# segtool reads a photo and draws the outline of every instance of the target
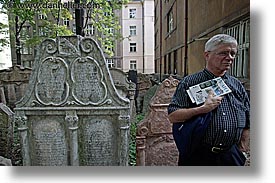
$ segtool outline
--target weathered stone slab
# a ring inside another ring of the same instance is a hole
[[[150,80],[150,77],[146,75],[139,73],[138,73],[137,90],[138,92],[136,100],[137,111],[138,113],[142,113],[143,111],[142,112],[143,108],[143,105],[144,97],[146,93],[149,89],[150,88],[152,87],[152,84]]]
[[[18,124],[21,138],[23,165],[48,166],[61,166],[74,165],[93,166],[100,165],[105,166],[124,165],[128,165],[128,147],[130,116],[130,100],[120,95],[116,89],[102,51],[94,40],[90,38],[84,38],[80,36],[68,36],[55,39],[47,39],[43,41],[38,50],[26,95],[17,105],[15,109],[15,120]]]
[[[12,109],[15,107],[15,103],[19,101],[23,96],[25,93],[26,88],[28,84],[30,75],[32,70],[29,68],[25,68],[18,66],[12,66],[11,68],[3,70],[0,71],[0,101]]]
[[[2,103],[0,103],[0,156],[6,157],[10,159],[12,158],[12,153],[13,135],[13,120],[14,114],[9,107]]]
[[[135,102],[136,88],[136,84],[133,82],[128,80],[127,76],[128,75],[121,70],[116,68],[109,68],[115,86],[118,92],[122,97],[127,98],[130,100],[130,106],[131,122],[135,120],[136,112]]]
[[[173,139],[172,130],[172,125],[168,119],[167,108],[173,95],[175,91],[179,81],[171,77],[164,80],[157,90],[150,103],[149,107],[149,111],[147,115],[143,121],[138,124],[137,131],[137,137],[136,141],[137,147],[137,166],[173,166],[177,165],[178,153],[176,146]]]
[[[10,159],[5,158],[1,156],[0,157],[0,166],[12,166],[12,163]]]

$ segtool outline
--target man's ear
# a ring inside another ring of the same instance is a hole
[[[209,58],[209,52],[207,51],[204,52],[204,57],[207,62]]]

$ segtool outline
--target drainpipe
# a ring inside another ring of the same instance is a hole
[[[75,13],[75,17],[76,31],[76,35],[79,35],[84,36],[83,24],[84,20],[84,13],[83,8],[79,7],[80,3],[80,0],[75,0],[74,2],[77,7],[76,6]]]
[[[184,76],[187,76],[188,74],[188,0],[185,0],[185,12],[184,27],[185,27],[184,34],[184,40],[185,38],[184,43]]]
[[[144,0],[141,0],[142,10],[142,55],[143,59],[142,57],[143,61],[143,73],[145,73],[145,47],[144,49],[145,44],[145,40],[144,35],[145,37],[144,28]]]
[[[159,17],[160,23],[160,68],[159,73],[160,71],[159,79],[160,77],[160,83],[162,79],[161,78],[162,63],[162,0],[159,1],[160,5],[160,19]]]

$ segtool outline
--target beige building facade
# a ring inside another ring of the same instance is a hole
[[[123,6],[122,11],[122,34],[124,38],[122,45],[123,63],[122,67],[123,71],[135,70],[139,73],[143,73],[148,74],[154,73],[154,12],[154,0],[137,0],[135,1],[130,1],[127,6]]]

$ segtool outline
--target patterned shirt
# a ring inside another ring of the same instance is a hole
[[[212,119],[209,125],[206,130],[206,133],[203,139],[203,142],[209,145],[216,146],[224,146],[229,147],[234,144],[239,142],[243,128],[250,128],[250,104],[248,95],[240,81],[233,77],[227,74],[221,77],[224,81],[232,91],[232,92],[223,96],[222,102],[219,106],[212,111]],[[214,78],[217,77],[212,73],[205,69],[197,73],[187,76],[181,80],[168,107],[168,114],[182,108],[192,108],[198,106],[191,101],[186,91],[189,87]]]

